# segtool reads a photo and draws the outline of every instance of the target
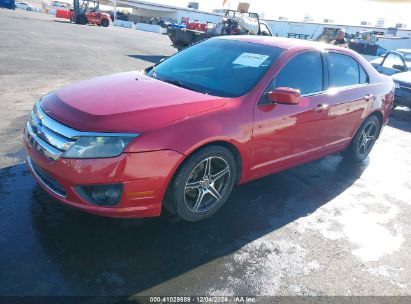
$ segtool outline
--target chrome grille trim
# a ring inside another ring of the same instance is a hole
[[[61,150],[65,151],[69,149],[75,141],[61,135],[55,132],[44,125],[42,123],[34,114],[32,111],[31,116],[32,120],[31,120],[30,124],[34,132],[42,139],[58,149]]]
[[[31,125],[28,121],[26,124],[25,132],[25,136],[27,136],[28,143],[35,149],[47,157],[51,159],[56,160],[60,157],[63,152],[49,144],[35,134]]]
[[[79,131],[66,126],[49,117],[41,108],[39,101],[37,101],[35,105],[37,113],[37,117],[41,122],[45,126],[49,129],[67,138],[72,139],[77,139],[80,137],[89,137],[87,136],[93,137],[102,136],[102,137],[106,136],[119,137],[136,137],[140,134],[134,133],[124,133],[102,132],[89,132]]]
[[[86,132],[75,130],[60,123],[50,117],[41,109],[40,103],[38,100],[35,104],[31,113],[30,121],[26,124],[25,135],[30,145],[45,156],[55,161],[76,142],[81,137],[136,137],[140,134],[132,133],[122,133],[100,132]]]

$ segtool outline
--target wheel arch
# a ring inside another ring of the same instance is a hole
[[[379,137],[381,129],[382,129],[384,120],[384,117],[382,112],[378,110],[377,110],[373,112],[368,115],[364,121],[370,117],[373,116],[377,117],[377,118],[379,121],[380,125],[380,129],[378,133],[378,137],[377,138]]]
[[[383,116],[382,112],[381,112],[377,110],[371,113],[370,114],[368,117],[373,115],[377,117],[379,119],[381,127],[383,124]]]
[[[360,123],[354,130],[351,140],[352,140],[357,133],[360,128],[362,125],[369,117],[374,116],[379,120],[380,126],[380,131],[383,125],[384,118],[383,114],[380,110],[376,110],[371,112],[368,115],[364,116],[364,117]]]
[[[236,145],[230,142],[222,140],[216,140],[210,142],[204,143],[194,148],[187,153],[185,158],[178,167],[174,175],[178,172],[179,168],[186,162],[189,157],[198,151],[202,149],[206,148],[210,146],[220,146],[225,148],[231,152],[235,159],[236,163],[237,174],[236,177],[235,184],[238,184],[242,176],[243,172],[242,173],[243,167],[243,158],[239,149]]]
[[[205,143],[204,143],[192,149],[188,152],[183,155],[185,155],[184,159],[180,162],[174,171],[169,179],[168,183],[165,190],[163,201],[163,205],[167,210],[173,214],[177,214],[171,201],[171,188],[176,177],[180,170],[190,157],[192,155],[202,149],[212,146],[220,146],[225,148],[230,151],[233,155],[235,159],[236,163],[237,174],[236,175],[235,184],[239,184],[240,180],[242,176],[243,164],[243,159],[241,155],[240,150],[234,144],[227,141],[221,140],[217,140]]]

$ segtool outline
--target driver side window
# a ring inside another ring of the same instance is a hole
[[[266,91],[267,93],[279,87],[287,87],[300,90],[301,95],[314,94],[323,91],[324,86],[323,83],[323,66],[321,52],[306,52],[293,57],[282,69],[268,87]],[[269,103],[265,93],[260,103],[261,104],[265,104]]]

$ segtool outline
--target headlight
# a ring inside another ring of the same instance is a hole
[[[394,82],[395,84],[395,88],[398,89],[400,88],[400,84],[398,82]]]
[[[61,156],[67,158],[99,158],[114,157],[120,155],[123,151],[126,146],[136,137],[134,136],[103,136],[101,137],[81,137]]]

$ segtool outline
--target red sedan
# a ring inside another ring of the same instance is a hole
[[[66,204],[91,213],[115,217],[147,217],[160,215],[163,206],[183,220],[197,221],[213,215],[227,200],[234,185],[243,183],[344,150],[342,155],[358,163],[367,157],[387,120],[393,104],[394,85],[391,79],[378,73],[367,61],[353,51],[333,46],[299,40],[246,36],[229,36],[209,39],[180,52],[142,73],[128,72],[77,83],[48,94],[36,102],[24,132],[28,166],[39,184],[51,195]]]

